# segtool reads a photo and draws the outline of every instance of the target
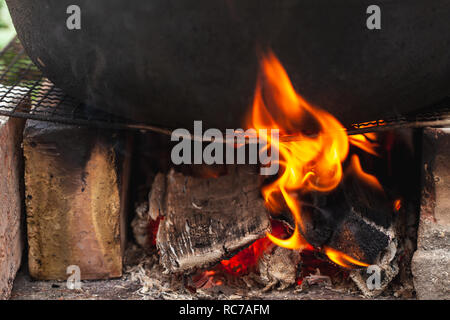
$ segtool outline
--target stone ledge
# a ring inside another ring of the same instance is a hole
[[[426,220],[422,218],[419,228],[418,235],[418,249],[427,251],[434,250],[446,250],[450,251],[450,227],[437,224],[431,221]]]
[[[450,267],[450,128],[425,128],[423,133],[422,168],[422,191],[417,245],[418,249],[414,254],[411,264],[416,292],[419,299],[450,299],[450,281],[449,277]]]
[[[450,299],[450,252],[447,250],[432,250],[428,251],[424,250],[417,250],[413,257],[411,266],[414,277],[414,283],[417,295],[417,298],[426,300],[431,299],[443,299],[447,300]]]

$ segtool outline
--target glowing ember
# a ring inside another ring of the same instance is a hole
[[[236,275],[240,275],[245,274],[255,267],[261,257],[272,244],[268,238],[263,238],[254,242],[252,245],[236,254],[230,259],[221,261],[221,269],[229,274]],[[287,234],[286,227],[280,222],[276,221],[272,221],[272,233],[279,237],[285,236]]]
[[[373,155],[377,155],[376,135],[370,134],[348,137],[344,128],[339,121],[327,112],[314,107],[307,103],[294,89],[286,71],[273,53],[269,52],[261,59],[261,75],[258,80],[252,109],[246,121],[247,128],[260,129],[279,129],[282,136],[295,134],[296,138],[288,141],[275,142],[280,155],[280,172],[277,180],[262,188],[262,193],[268,209],[275,213],[279,212],[287,206],[292,214],[296,223],[294,232],[289,239],[281,239],[273,234],[268,234],[268,238],[277,245],[291,249],[302,250],[310,246],[303,236],[305,229],[298,194],[314,191],[323,192],[328,192],[336,188],[340,183],[343,177],[343,171],[342,164],[348,156],[350,143]],[[375,188],[383,190],[381,185],[375,177],[363,171],[358,157],[354,155],[351,160],[351,164],[348,171]],[[325,254],[334,262],[344,267],[368,265],[332,248],[322,248]],[[271,142],[269,136],[260,136],[260,139],[265,139],[269,146]]]
[[[377,135],[374,133],[365,133],[367,134],[362,134],[350,136],[349,139],[350,143],[359,148],[370,154],[377,156],[379,156],[380,155],[376,152],[376,148],[378,147],[377,139]]]
[[[398,199],[394,201],[394,211],[399,212],[402,207],[402,200],[400,199]]]
[[[148,235],[149,235],[148,239],[148,243],[153,247],[157,246],[156,245],[156,241],[159,225],[163,217],[158,217],[157,220],[150,219],[148,225]]]
[[[332,279],[337,280],[345,280],[349,275],[347,270],[343,270],[334,264],[324,260],[317,256],[316,252],[312,250],[303,250],[301,254],[302,260],[301,276],[297,280],[297,285],[301,285],[305,277],[312,275],[316,275],[319,273],[323,275],[328,276]]]
[[[228,260],[223,260],[212,270],[207,270],[200,273],[193,277],[193,281],[195,288],[207,289],[216,286],[221,286],[223,283],[223,275],[226,274],[236,277],[250,273],[252,271],[256,271],[257,264],[264,253],[266,253],[273,245],[271,241],[266,237],[253,242],[248,248],[242,250],[238,253]],[[273,220],[271,221],[272,229],[272,233],[279,237],[283,237],[288,235],[288,227],[280,221]]]

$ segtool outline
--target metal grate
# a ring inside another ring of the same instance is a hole
[[[68,95],[43,76],[42,72],[36,67],[26,54],[17,37],[0,53],[0,115],[14,117],[76,125],[115,129],[126,129],[145,130],[169,134],[170,130],[146,124],[135,123],[123,118],[89,107]]]
[[[432,106],[426,108],[415,113],[379,120],[355,124],[346,129],[349,134],[358,134],[376,131],[380,131],[391,130],[401,128],[418,128],[430,126],[450,126],[450,97],[447,97],[440,102]]]
[[[77,100],[69,96],[43,76],[41,72],[33,63],[26,54],[17,37],[0,53],[0,115],[7,116],[77,125],[114,129],[126,129],[152,131],[170,135],[170,130],[147,124],[137,123],[97,110],[88,107]],[[348,134],[354,134],[408,127],[441,126],[450,125],[450,96],[440,104],[430,108],[426,108],[425,112],[399,117],[356,124],[347,128]],[[295,136],[290,136],[283,140],[295,140]]]

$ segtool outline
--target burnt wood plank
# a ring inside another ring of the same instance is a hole
[[[256,240],[265,236],[266,232],[271,231],[269,214],[260,195],[260,178],[256,171],[249,167],[243,166],[229,166],[227,174],[217,178],[197,178],[186,176],[173,170],[169,172],[165,178],[165,183],[157,179],[158,187],[153,189],[160,195],[159,201],[151,195],[150,211],[160,211],[164,216],[160,224],[157,237],[157,245],[161,255],[160,261],[164,267],[173,272],[187,271],[214,264],[223,259],[232,255],[232,253],[249,245]],[[160,186],[165,186],[165,193],[160,192]]]
[[[21,148],[22,136],[22,132],[24,124],[24,120],[4,117],[0,116],[0,159],[1,163],[0,168],[0,300],[9,298],[17,270],[19,269],[22,257],[23,242],[22,225],[22,197],[23,191],[22,184],[23,164]]]
[[[125,137],[113,133],[87,128],[34,121],[28,121],[24,133],[25,178],[27,222],[29,250],[29,271],[33,278],[45,280],[67,280],[67,266],[74,265],[80,266],[82,279],[100,279],[120,277],[122,273],[122,258],[125,234],[124,221],[128,174],[129,170],[129,151]]]

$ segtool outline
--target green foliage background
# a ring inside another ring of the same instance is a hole
[[[0,0],[0,49],[4,48],[11,40],[14,36],[15,32],[6,4],[4,0]]]

